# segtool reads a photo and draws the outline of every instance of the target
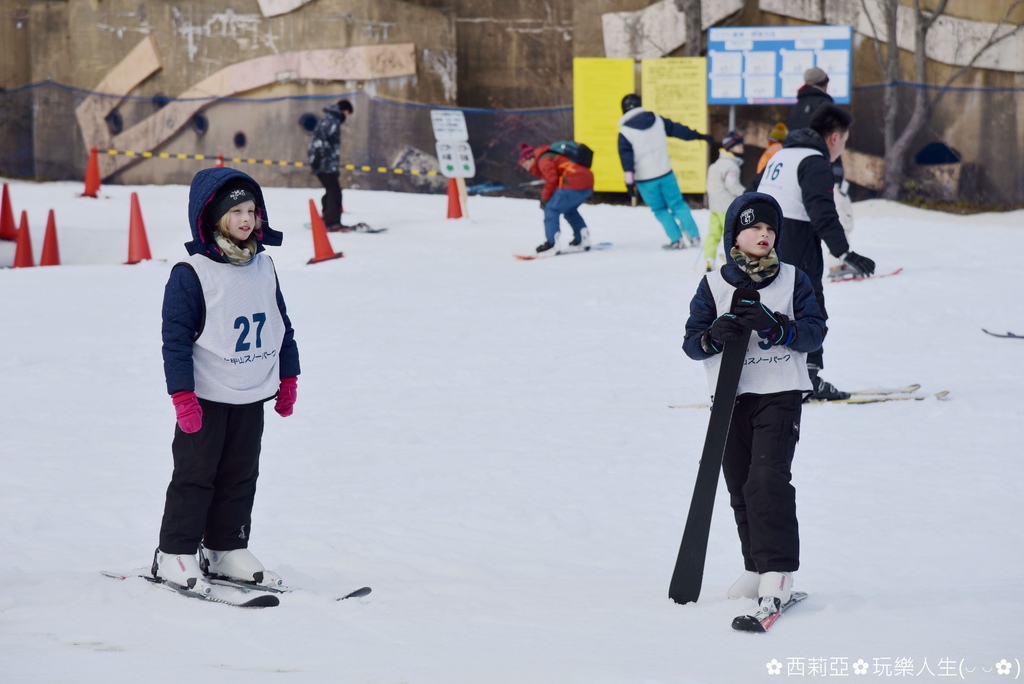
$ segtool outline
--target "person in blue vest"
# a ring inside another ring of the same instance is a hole
[[[207,575],[266,585],[280,585],[280,577],[266,570],[248,549],[264,422],[264,403],[276,397],[275,411],[283,417],[292,415],[300,369],[298,350],[274,265],[263,247],[281,245],[283,235],[270,227],[260,185],[243,172],[227,168],[210,168],[198,172],[191,183],[188,210],[192,239],[185,244],[189,257],[173,267],[165,288],[162,310],[162,353],[167,390],[173,402],[177,421],[171,448],[174,466],[167,492],[157,548],[152,567],[153,576],[200,594],[211,593]]]
[[[670,240],[663,249],[683,249],[700,245],[700,235],[689,208],[683,198],[669,158],[667,138],[672,137],[686,141],[703,140],[712,144],[716,141],[712,136],[699,133],[683,125],[644,109],[639,94],[628,94],[621,100],[623,115],[619,121],[618,149],[628,194],[633,196],[637,193],[652,210]]]
[[[774,245],[784,232],[783,211],[773,197],[760,193],[745,193],[733,200],[726,213],[723,243],[728,248],[725,266],[704,276],[690,304],[683,345],[687,357],[704,362],[710,393],[714,393],[725,343],[749,337],[723,460],[723,472],[735,518],[745,570],[728,592],[729,597],[758,599],[757,620],[779,611],[781,604],[789,600],[795,571],[799,568],[799,536],[791,466],[799,436],[803,398],[812,391],[806,364],[807,354],[819,348],[825,336],[825,320],[819,308],[808,276],[792,265],[780,261]],[[760,302],[731,306],[736,288],[756,289]]]

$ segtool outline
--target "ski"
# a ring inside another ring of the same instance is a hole
[[[209,576],[208,581],[213,585],[233,587],[245,591],[252,591],[265,592],[269,594],[275,594],[290,593],[296,590],[286,586],[271,586],[261,585],[249,582],[234,580],[218,576]],[[372,588],[364,586],[340,597],[334,598],[337,601],[365,596],[372,592]]]
[[[870,404],[897,401],[922,401],[931,398],[942,400],[946,399],[951,392],[945,390],[933,394],[919,395],[908,395],[866,396],[853,396],[847,399],[825,400],[809,400],[807,404],[817,405],[840,404]]]
[[[850,392],[852,398],[868,397],[872,398],[877,397],[885,397],[893,395],[908,395],[913,393],[921,388],[921,384],[911,384],[902,387],[884,388],[873,390],[859,390]],[[710,403],[703,402],[699,403],[678,405],[669,405],[669,408],[705,409],[710,407]],[[873,402],[862,401],[836,400],[836,401],[848,403],[871,403]],[[807,403],[835,403],[835,402],[811,400]],[[903,398],[911,398],[909,397],[894,397],[894,399]],[[921,399],[926,398],[922,396]]]
[[[249,593],[234,586],[231,591],[206,594],[201,594],[146,574],[128,575],[107,571],[101,571],[101,574],[107,577],[120,580],[126,580],[134,576],[143,579],[157,587],[171,591],[185,597],[243,608],[262,608],[278,606],[280,602],[279,598],[270,594],[262,594],[249,598],[243,598]]]
[[[989,335],[1000,338],[1019,339],[1024,339],[1024,335],[1019,335],[1009,331],[1004,334],[997,333],[989,331],[986,329],[982,328],[982,331]]]
[[[612,246],[612,242],[603,242],[591,245],[590,250],[582,250],[556,251],[553,256],[568,255],[570,254],[585,253],[589,251],[598,251],[607,249]],[[513,254],[515,259],[527,261],[548,258],[548,253],[536,254],[525,255]]]
[[[858,281],[888,277],[896,275],[902,272],[903,268],[901,267],[890,272],[882,273],[877,273],[870,276],[856,275],[850,273],[843,275],[835,276],[829,275],[828,277],[830,282],[837,282]]]
[[[762,615],[760,609],[754,613],[735,617],[732,623],[732,628],[736,630],[758,633],[767,632],[779,617],[788,609],[807,598],[808,593],[793,591],[788,601],[780,606],[779,611]]]
[[[737,339],[725,343],[721,359],[712,408],[687,518],[668,593],[671,600],[681,604],[697,601],[701,588],[715,498],[738,387],[749,340],[749,331]],[[741,301],[760,301],[756,290],[737,288],[733,295],[730,311]]]
[[[854,396],[881,396],[897,394],[910,394],[922,388],[920,384],[911,384],[902,387],[878,389],[876,390],[865,390],[851,391],[850,394]]]

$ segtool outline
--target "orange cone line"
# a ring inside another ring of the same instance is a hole
[[[317,211],[314,201],[310,198],[309,202],[311,222],[311,226],[314,246],[314,257],[307,262],[307,265],[329,260],[344,257],[342,252],[334,252],[328,237],[326,227],[321,217]]]
[[[49,266],[60,265],[60,260],[55,221],[55,217],[54,210],[50,208],[41,256],[39,266]]]
[[[462,218],[462,214],[461,203],[457,184],[455,178],[449,178],[447,188],[448,206],[447,219],[454,219]]]
[[[101,183],[98,160],[98,150],[94,145],[90,150],[90,152],[85,180],[85,188],[82,197],[86,197],[97,198]]]
[[[13,241],[17,239],[17,229],[15,224],[13,212],[9,194],[8,185],[4,182],[2,194],[2,206],[0,206],[0,239],[5,240]]]
[[[31,267],[35,266],[26,211],[22,211],[20,225],[18,232],[16,249],[14,261],[12,267],[14,268]]]
[[[137,193],[132,191],[131,196],[130,231],[129,236],[128,259],[127,264],[133,264],[152,259],[138,198]]]

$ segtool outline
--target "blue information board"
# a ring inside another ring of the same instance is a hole
[[[803,75],[805,70],[813,66],[821,67],[829,76],[828,92],[838,104],[849,104],[850,98],[852,51],[852,28],[848,26],[779,26],[711,28],[708,33],[708,104],[779,104],[795,102],[797,90],[804,85]]]

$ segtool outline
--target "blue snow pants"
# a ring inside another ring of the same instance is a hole
[[[564,215],[573,231],[575,237],[579,237],[582,229],[586,227],[586,223],[577,209],[594,193],[592,189],[581,190],[565,189],[557,189],[544,208],[544,216],[545,236],[547,242],[554,243],[559,232],[559,226],[560,216]]]
[[[684,201],[674,173],[671,172],[661,177],[637,182],[637,187],[643,200],[652,210],[672,243],[679,240],[682,232],[686,232],[691,238],[699,238],[699,232],[696,224],[687,205]]]

